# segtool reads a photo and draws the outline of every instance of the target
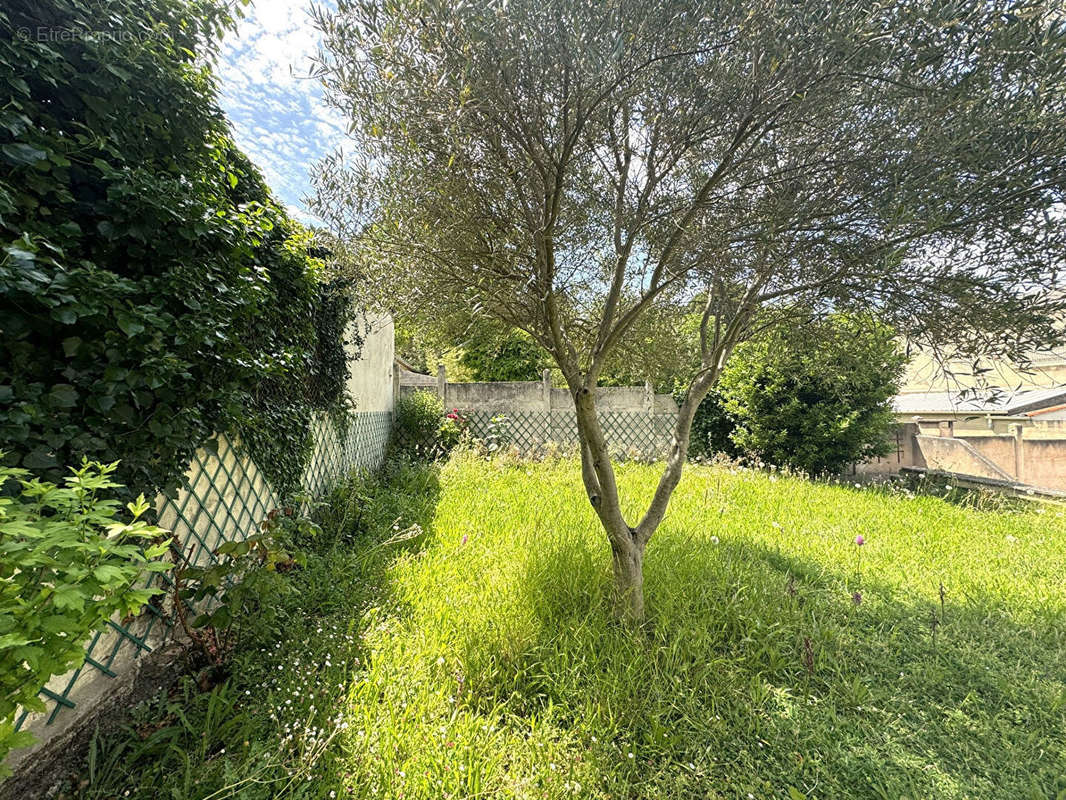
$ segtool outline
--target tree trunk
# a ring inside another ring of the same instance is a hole
[[[644,619],[643,566],[644,546],[636,541],[630,543],[620,542],[611,544],[615,589],[615,611],[619,619],[629,625],[639,625]]]
[[[644,620],[643,559],[646,542],[625,520],[621,512],[617,487],[606,441],[596,413],[594,391],[582,386],[574,393],[582,461],[582,476],[589,500],[605,531],[611,548],[614,578],[614,599],[616,616],[628,625],[638,625]]]

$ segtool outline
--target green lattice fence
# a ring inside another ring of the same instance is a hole
[[[463,412],[473,437],[496,443],[502,447],[516,447],[523,452],[535,449],[549,442],[570,446],[578,444],[576,412],[563,410],[499,412],[471,410]],[[662,456],[669,446],[677,417],[676,413],[649,413],[645,411],[606,411],[598,414],[609,446],[614,453],[623,454],[636,453],[646,457]]]
[[[239,453],[225,437],[219,437],[212,447],[197,452],[186,475],[187,485],[175,499],[161,498],[157,501],[159,524],[171,531],[184,552],[194,562],[203,563],[216,559],[214,552],[224,541],[247,538],[279,501],[253,462]],[[87,646],[85,662],[80,668],[51,680],[38,694],[50,708],[43,714],[20,713],[15,728],[51,726],[63,710],[77,707],[79,690],[88,675],[101,674],[112,679],[140,655],[164,645],[175,623],[169,601],[156,606],[149,605],[144,613],[129,621],[112,620],[106,629],[94,635]],[[390,412],[356,412],[345,435],[325,419],[317,422],[314,430],[316,445],[303,481],[304,490],[317,497],[325,493],[354,468],[376,469],[382,463],[391,425]],[[153,576],[146,585],[156,581],[166,589],[169,579],[166,575]],[[91,696],[98,696],[98,686]]]

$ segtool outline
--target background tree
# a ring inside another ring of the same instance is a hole
[[[462,314],[444,320],[429,316],[407,317],[397,321],[397,354],[417,371],[434,374],[438,363],[444,363],[450,381],[540,381],[543,369],[553,364],[549,355],[527,332],[490,317]]]
[[[463,345],[463,350],[458,362],[468,369],[477,381],[532,381],[540,379],[543,370],[550,362],[546,352],[528,333],[516,328],[502,329],[497,325],[481,325],[474,329]]]
[[[360,242],[361,268],[377,274],[393,308],[476,309],[527,331],[553,356],[575,400],[584,488],[609,540],[621,615],[643,618],[643,553],[682,474],[694,412],[751,326],[804,325],[792,310],[798,303],[820,312],[876,309],[899,332],[920,341],[949,341],[973,355],[1018,355],[1055,337],[1064,224],[1050,209],[1062,202],[1066,165],[1066,27],[1055,1],[825,3],[821,0],[640,0],[516,0],[455,5],[434,0],[365,1],[317,12],[325,43],[318,71],[331,102],[349,118],[358,159],[328,158],[315,178],[313,205],[341,237]],[[700,364],[679,414],[661,480],[642,517],[624,516],[593,392],[612,355],[646,312],[663,299],[700,293],[706,297],[700,325]]]
[[[766,463],[797,468],[812,473],[837,472],[849,464],[888,453],[887,436],[894,422],[890,401],[898,391],[906,359],[892,330],[871,320],[838,315],[818,324],[792,328],[778,327],[738,345],[714,389],[702,403],[693,424],[694,438],[701,427],[709,438],[702,444],[725,449],[730,453],[754,456]]]

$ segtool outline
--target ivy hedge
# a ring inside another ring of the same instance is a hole
[[[234,434],[282,493],[295,489],[309,453],[311,417],[318,411],[344,417],[347,363],[342,337],[352,317],[350,288],[328,281],[328,252],[278,205],[253,165],[232,143],[210,66],[221,36],[235,21],[223,0],[7,0],[0,10],[0,428],[6,463],[55,482],[84,457],[101,462],[122,461],[116,479],[135,491],[176,490],[192,453],[219,432]]]

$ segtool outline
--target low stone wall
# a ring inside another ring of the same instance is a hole
[[[966,441],[959,438],[918,435],[916,438],[926,464],[929,469],[975,476],[985,478],[1003,480],[1012,480],[1014,476],[1000,468],[997,464],[982,454]]]
[[[550,371],[545,370],[540,381],[465,382],[461,383],[449,383],[442,364],[434,381],[429,380],[431,376],[407,372],[399,373],[397,390],[402,394],[418,391],[434,391],[441,397],[446,408],[456,408],[466,411],[511,413],[530,412],[574,411],[574,402],[569,389],[551,386]],[[601,412],[643,412],[651,414],[678,414],[678,406],[671,395],[655,394],[649,383],[643,386],[603,386],[596,389],[597,408]]]
[[[1058,438],[1034,438],[1023,438],[1024,482],[1037,486],[1066,491],[1066,439]]]

